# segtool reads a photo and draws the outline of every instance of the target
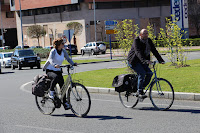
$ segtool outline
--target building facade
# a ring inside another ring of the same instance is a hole
[[[26,31],[28,27],[35,24],[43,26],[47,32],[46,36],[42,37],[40,40],[40,46],[48,46],[52,44],[52,39],[58,37],[62,37],[63,30],[66,30],[66,24],[70,22],[78,22],[82,24],[83,28],[82,33],[76,36],[76,43],[78,47],[79,51],[86,43],[95,40],[94,19],[93,0],[56,0],[48,0],[48,4],[39,0],[33,0],[35,1],[27,0],[21,1],[22,16],[22,20],[24,39],[24,43],[31,46],[34,45],[38,45],[37,40],[32,38],[28,37]],[[99,20],[96,26],[97,37],[97,41],[108,41],[108,35],[105,34],[105,26],[104,22],[107,20],[116,20],[133,19],[135,23],[139,25],[140,28],[145,28],[149,23],[153,24],[158,33],[160,27],[165,27],[165,18],[170,16],[171,12],[170,5],[170,0],[107,0],[95,0],[96,12],[95,11],[96,20]],[[21,24],[19,12],[19,5],[18,0],[10,0],[11,6],[11,10],[15,11],[17,25],[18,39],[19,44],[21,44]],[[112,38],[113,42],[115,39],[114,34]]]
[[[0,30],[0,34],[2,35],[1,31],[3,31],[4,39],[4,44],[3,44],[4,46],[8,46],[15,47],[17,44],[18,46],[17,35],[16,22],[15,13],[11,11],[10,10],[10,4],[9,0],[1,0],[1,13],[0,22],[2,22],[0,26],[0,28],[3,30]],[[2,41],[1,39],[0,42],[0,46],[2,46]],[[2,21],[1,19],[2,17]]]

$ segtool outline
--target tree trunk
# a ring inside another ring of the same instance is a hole
[[[40,46],[39,42],[39,38],[37,38],[38,40],[38,46]]]
[[[76,45],[76,39],[75,34],[73,40],[74,38],[74,45]]]

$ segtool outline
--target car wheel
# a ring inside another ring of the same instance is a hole
[[[33,69],[33,66],[31,66],[30,69]]]
[[[82,57],[85,53],[82,49],[81,52]]]
[[[104,54],[107,52],[105,51],[103,52],[101,53]]]
[[[0,72],[1,74],[1,70],[0,68]]]
[[[22,68],[19,62],[18,63],[18,69],[21,70]]]

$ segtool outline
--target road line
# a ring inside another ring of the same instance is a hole
[[[24,91],[28,93],[32,93],[32,92],[25,89],[25,86],[33,82],[34,81],[29,81],[31,82],[28,82],[24,84],[20,87],[20,90]]]
[[[82,132],[72,131],[68,131],[57,129],[48,128],[38,127],[29,126],[19,125],[15,125],[16,127],[27,128],[36,129],[48,131],[62,132],[71,133],[84,133]]]

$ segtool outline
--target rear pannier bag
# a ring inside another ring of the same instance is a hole
[[[128,91],[132,92],[136,92],[137,90],[137,75],[135,74],[121,74],[123,75],[119,75],[115,77],[113,81],[112,86],[115,87],[115,91],[120,92]]]
[[[48,83],[49,79],[47,79],[47,75],[43,74],[45,75],[36,75],[33,80],[34,82],[32,84],[32,94],[38,96],[39,97],[43,97],[46,90],[47,92],[48,89],[50,84]]]

